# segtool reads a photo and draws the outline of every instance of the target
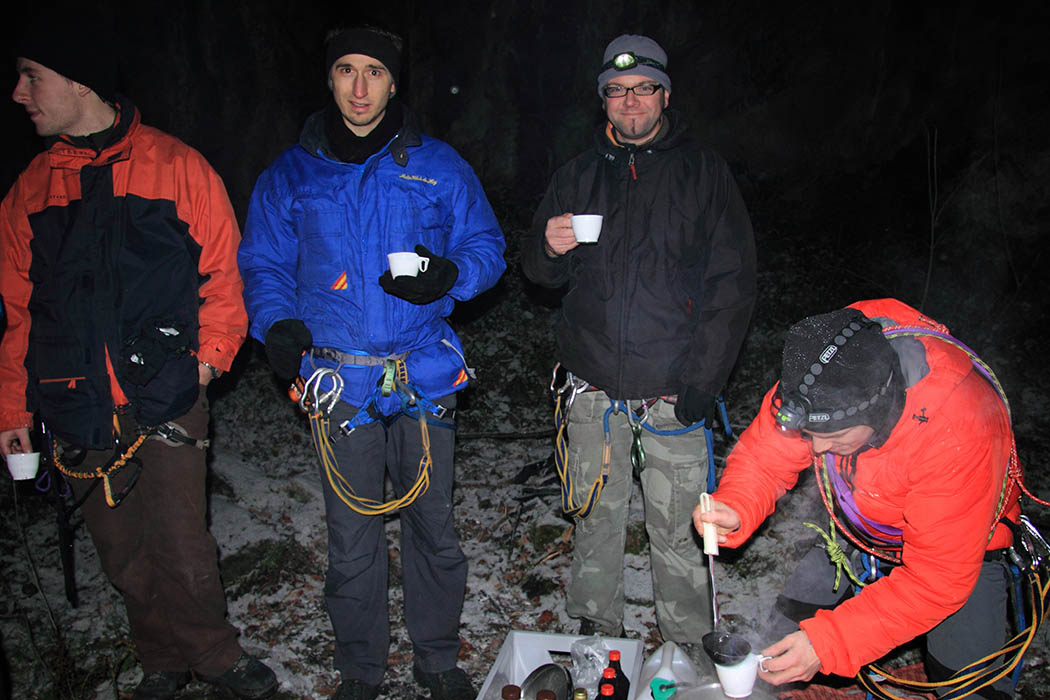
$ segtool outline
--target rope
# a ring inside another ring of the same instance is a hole
[[[135,442],[122,454],[115,459],[90,471],[82,472],[73,470],[62,464],[59,454],[57,441],[53,441],[52,448],[53,462],[62,474],[70,478],[85,479],[98,478],[102,480],[107,505],[111,508],[117,507],[130,491],[137,479],[137,474],[132,477],[119,495],[114,497],[109,476],[134,459],[134,455],[149,436],[149,432],[138,436]]]
[[[889,684],[913,692],[929,692],[949,688],[948,692],[939,695],[939,700],[953,700],[969,696],[1007,676],[1017,668],[1031,645],[1046,613],[1047,596],[1050,592],[1050,580],[1043,581],[1044,570],[1028,569],[1024,573],[1028,595],[1028,604],[1032,611],[1032,620],[1029,625],[1013,637],[1003,648],[972,663],[959,671],[946,681],[936,682],[912,681],[893,676],[888,670],[874,664],[867,664],[856,677],[859,685],[874,697],[884,700],[908,700],[911,696],[898,695],[881,686],[871,677],[871,673],[878,674]],[[1003,661],[996,664],[998,657],[1004,657]]]
[[[833,587],[833,591],[837,592],[841,578],[841,574],[844,570],[852,583],[861,588],[867,585],[855,576],[852,570],[848,556],[834,538],[834,527],[831,528],[831,534],[827,533],[814,523],[804,522],[803,525],[816,531],[824,540],[827,553],[830,560],[836,567],[836,574]]]
[[[566,515],[581,519],[587,518],[591,513],[599,498],[604,487],[608,480],[611,457],[611,445],[607,439],[602,451],[602,465],[599,477],[591,485],[585,500],[582,504],[575,501],[575,485],[567,467],[568,457],[567,436],[568,416],[572,401],[578,392],[574,386],[567,402],[563,402],[565,392],[559,392],[556,398],[554,420],[556,429],[554,454],[556,471],[561,483],[562,509]]]
[[[330,421],[328,415],[342,391],[342,384],[340,379],[337,392],[334,378],[332,391],[322,392],[318,387],[322,379],[338,377],[338,368],[333,370],[322,368],[317,370],[306,383],[299,406],[307,406],[314,448],[330,485],[337,497],[354,512],[369,516],[380,516],[407,507],[428,490],[433,467],[426,411],[421,408],[418,412],[418,420],[423,451],[419,464],[414,484],[405,494],[398,498],[385,502],[357,495],[349,481],[340,471],[330,437]],[[411,416],[407,409],[417,404],[417,397],[408,382],[407,369],[403,359],[398,359],[390,365],[393,370],[384,385],[396,390],[402,398],[402,413]],[[345,434],[352,432],[360,423],[357,417],[364,416],[370,420],[365,406],[350,422]],[[369,406],[374,403],[374,397],[369,402]]]
[[[566,381],[556,389],[556,379],[560,366],[555,366],[550,388],[555,398],[554,422],[555,426],[555,443],[554,454],[555,468],[561,485],[562,507],[565,514],[582,520],[588,517],[597,503],[608,480],[610,470],[612,443],[609,421],[611,415],[622,411],[627,417],[632,433],[630,456],[633,467],[637,473],[644,469],[645,451],[640,437],[643,429],[657,435],[668,436],[684,434],[704,427],[708,456],[708,492],[714,492],[716,485],[713,445],[713,430],[702,421],[691,425],[673,429],[658,429],[649,423],[649,407],[659,399],[673,404],[676,397],[664,396],[641,402],[642,415],[637,415],[626,400],[610,399],[610,405],[603,415],[604,436],[600,474],[592,483],[583,502],[577,502],[575,495],[575,485],[567,467],[568,460],[567,431],[571,407],[578,395],[589,388],[589,384],[576,379],[566,372]],[[720,395],[718,402],[726,435],[733,437],[723,399]]]

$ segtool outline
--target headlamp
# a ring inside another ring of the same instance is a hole
[[[665,65],[653,59],[646,57],[637,55],[631,51],[618,53],[609,61],[603,65],[602,70],[614,69],[618,71],[623,71],[628,70],[640,65],[652,66],[662,71],[666,71]]]

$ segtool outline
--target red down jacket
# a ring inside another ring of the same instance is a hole
[[[1005,516],[1015,521],[1019,513],[1018,495],[1012,482],[1003,491],[1013,437],[1006,408],[991,384],[974,369],[968,354],[945,341],[929,337],[919,337],[929,371],[908,387],[903,414],[882,447],[859,453],[852,492],[860,512],[868,518],[903,530],[902,564],[852,598],[801,623],[822,663],[821,673],[853,676],[864,665],[936,626],[964,604],[977,581],[985,550],[1007,547],[1012,541],[1008,527],[994,521],[1001,496],[1006,498]],[[730,455],[715,498],[737,510],[743,525],[727,539],[730,547],[741,545],[774,510],[775,500],[796,484],[799,473],[813,463],[809,441],[779,432],[769,410],[776,386],[764,398],[760,411]],[[885,325],[923,326],[936,330],[942,327],[898,300],[861,301],[850,306]]]

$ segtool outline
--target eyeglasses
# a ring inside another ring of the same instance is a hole
[[[627,87],[616,84],[611,84],[607,85],[602,88],[602,94],[608,98],[618,98],[625,97],[628,91],[633,92],[636,96],[641,97],[651,96],[659,90],[663,89],[663,85],[652,83],[645,83],[631,87]]]

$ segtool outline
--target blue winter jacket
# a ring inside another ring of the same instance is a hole
[[[410,382],[427,397],[435,399],[467,386],[467,374],[460,341],[446,321],[456,300],[468,300],[496,283],[505,268],[503,234],[473,169],[448,145],[421,133],[406,108],[403,127],[387,146],[362,164],[343,163],[331,156],[324,133],[323,112],[309,117],[298,144],[284,152],[259,178],[252,194],[238,259],[245,286],[245,302],[251,321],[250,334],[261,342],[275,321],[300,318],[312,333],[314,346],[334,348],[346,353],[382,357],[409,352],[406,362]],[[456,263],[459,279],[445,297],[427,305],[416,305],[386,293],[377,281],[388,267],[387,252],[412,251],[418,243]],[[345,384],[342,399],[359,407],[374,395],[382,367],[352,365],[339,370]],[[308,378],[318,366],[334,367],[336,363],[306,356],[299,371]],[[395,396],[380,405],[384,413],[393,413],[400,405]]]

